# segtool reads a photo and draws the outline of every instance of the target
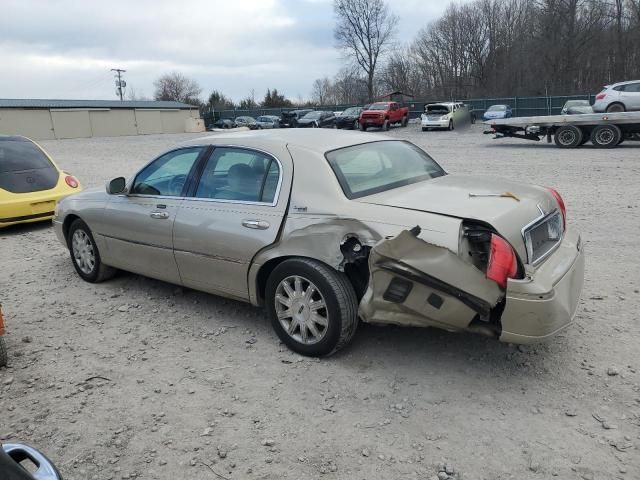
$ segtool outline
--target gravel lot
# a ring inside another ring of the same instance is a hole
[[[463,132],[420,132],[414,125],[389,131],[390,136],[410,139],[430,152],[449,172],[494,175],[557,187],[567,202],[569,224],[581,231],[587,247],[586,282],[575,325],[548,343],[521,349],[478,336],[451,334],[435,330],[363,326],[350,347],[326,360],[298,357],[279,343],[261,309],[126,273],[97,286],[82,282],[48,224],[0,230],[0,296],[7,324],[10,367],[0,370],[0,441],[25,441],[43,450],[57,463],[66,479],[277,479],[281,478],[374,479],[438,479],[439,463],[446,463],[454,479],[640,479],[640,271],[636,248],[640,230],[640,142],[627,142],[613,151],[585,148],[565,151],[548,144],[505,139],[497,141],[481,134],[482,125]],[[108,178],[130,174],[163,149],[197,134],[46,141],[43,145],[63,168],[79,176],[85,187],[101,186]]]

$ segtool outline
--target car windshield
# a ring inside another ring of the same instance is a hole
[[[310,112],[303,116],[304,119],[316,119],[320,118],[322,112]]]
[[[444,170],[425,152],[409,142],[397,141],[380,141],[342,148],[328,152],[326,156],[346,196],[351,199],[373,194],[445,175]]]
[[[450,110],[448,106],[444,105],[428,105],[426,109],[427,113],[438,114],[446,114],[450,112]]]
[[[53,168],[52,164],[43,152],[33,143],[25,139],[13,137],[8,139],[0,139],[0,174],[5,173],[48,168]]]
[[[374,103],[367,109],[372,110],[387,110],[389,109],[389,105],[385,103]]]
[[[504,111],[507,109],[506,105],[492,105],[494,106],[490,106],[487,111]]]
[[[351,107],[353,108],[349,108],[342,112],[341,116],[347,116],[358,115],[360,112],[360,108],[356,107]]]

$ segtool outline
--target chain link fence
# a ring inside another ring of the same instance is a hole
[[[509,105],[513,112],[513,117],[524,116],[553,115],[558,114],[567,100],[589,100],[592,105],[595,100],[595,95],[584,95],[558,96],[526,97],[502,97],[458,100],[468,105],[479,120],[490,105],[502,104]],[[287,108],[271,108],[239,109],[202,112],[202,117],[205,121],[205,125],[209,128],[217,119],[234,119],[240,116],[246,116],[257,117],[263,115],[271,115],[280,116],[282,112],[298,108],[334,111],[338,112],[357,105],[353,104],[344,104],[340,105],[331,105]],[[429,100],[404,101],[403,106],[409,107],[410,113],[410,118],[419,118],[424,111],[425,105],[449,100]]]

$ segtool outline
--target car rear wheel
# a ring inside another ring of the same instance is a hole
[[[358,120],[354,120],[353,127],[353,129],[357,130],[359,127],[359,122]]]
[[[429,130],[427,127],[422,127],[422,131],[425,132]]]
[[[361,131],[366,132],[367,130],[367,129],[366,125],[362,124],[360,124],[359,127]]]
[[[318,357],[330,355],[348,344],[354,336],[358,321],[357,312],[358,304],[354,289],[344,273],[338,272],[315,260],[298,258],[286,260],[275,268],[268,280],[266,288],[266,304],[273,328],[281,340],[292,350],[302,355]]]
[[[582,144],[581,143],[583,139],[583,133],[581,129],[575,126],[571,125],[566,125],[568,126],[563,126],[557,129],[554,136],[554,140],[556,145],[561,148],[575,148]]]
[[[614,113],[625,112],[626,110],[624,105],[620,103],[614,103],[610,105],[609,105],[606,110],[607,113]]]
[[[404,115],[402,119],[401,124],[402,127],[407,127],[408,121],[408,116]]]
[[[599,125],[592,130],[591,135],[591,143],[597,148],[613,148],[619,144],[622,134],[620,128],[615,125]]]
[[[383,124],[382,126],[382,130],[387,131],[389,131],[390,127],[390,123],[388,119],[386,119]]]
[[[83,280],[93,283],[98,283],[113,277],[117,270],[104,264],[101,261],[100,253],[89,228],[83,220],[77,219],[70,226],[67,239],[72,262],[77,272]]]

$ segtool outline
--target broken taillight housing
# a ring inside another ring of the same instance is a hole
[[[563,218],[563,230],[567,229],[566,228],[566,206],[561,196],[558,191],[553,188],[549,187],[548,188],[548,189],[554,197],[557,203]]]
[[[518,270],[518,263],[516,255],[510,244],[500,236],[495,234],[491,234],[490,250],[486,273],[486,277],[491,280],[496,282],[502,289],[506,288],[508,279],[516,277]]]

